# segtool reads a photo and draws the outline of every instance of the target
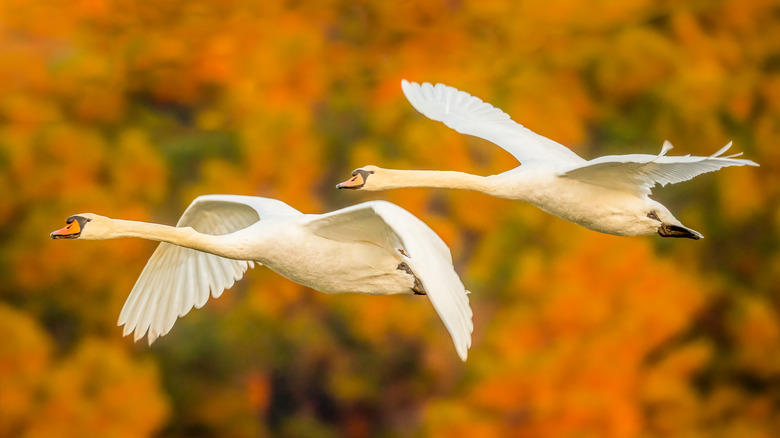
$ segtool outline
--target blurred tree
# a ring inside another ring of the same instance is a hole
[[[166,0],[147,4],[123,0],[36,1],[6,0],[0,3],[0,236],[0,434],[4,436],[378,436],[771,436],[780,429],[779,300],[780,160],[780,17],[776,0],[670,1],[425,1],[419,2]],[[173,223],[196,195],[219,192],[277,197],[302,210],[316,213],[381,196],[422,217],[451,245],[457,266],[472,294],[476,328],[470,361],[460,364],[431,306],[419,297],[333,297],[316,294],[260,268],[219,299],[192,313],[150,349],[121,338],[114,321],[154,244],[140,241],[52,243],[46,235],[71,214],[87,211],[123,218]],[[667,138],[684,153],[707,154],[729,141],[763,166],[758,169],[728,169],[656,193],[686,223],[697,224],[707,239],[694,243],[598,236],[524,205],[469,193],[413,189],[375,195],[337,192],[332,187],[354,168],[373,162],[393,167],[496,173],[517,165],[501,148],[458,134],[417,114],[400,93],[400,79],[449,83],[497,105],[527,127],[567,145],[586,158],[608,153],[655,152]]]
[[[126,437],[147,436],[160,427],[168,416],[168,401],[160,390],[156,366],[152,360],[134,360],[120,348],[101,341],[86,339],[77,346],[72,354],[55,364],[51,357],[51,340],[30,317],[0,304],[0,334],[6,340],[0,349],[0,410],[2,417],[0,432],[3,436],[103,436]]]

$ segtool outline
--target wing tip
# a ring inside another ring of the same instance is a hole
[[[467,359],[469,351],[472,345],[471,330],[469,330],[469,334],[465,335],[463,339],[459,341],[455,344],[456,351],[461,361],[465,362]]]
[[[405,79],[401,79],[401,87],[404,94],[410,99],[410,93],[419,91],[422,86],[418,83],[413,81],[409,81]]]

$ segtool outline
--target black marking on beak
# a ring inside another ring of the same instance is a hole
[[[73,228],[74,222],[78,227],[79,231],[75,233],[67,234],[56,234],[59,230],[51,233],[50,236],[53,239],[75,239],[79,237],[87,223],[91,221],[91,219],[80,216],[75,215],[67,218],[66,221],[67,226],[64,228],[65,230]]]
[[[352,178],[344,182],[337,184],[336,189],[359,189],[365,186],[368,176],[374,173],[374,171],[364,170],[366,169],[357,169],[352,172]],[[361,181],[360,183],[356,184],[351,184],[356,182]]]

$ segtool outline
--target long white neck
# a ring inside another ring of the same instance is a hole
[[[152,223],[106,218],[101,218],[100,225],[96,224],[88,224],[82,237],[84,239],[93,239],[98,240],[131,237],[170,243],[228,258],[239,259],[244,259],[243,255],[239,253],[237,249],[227,241],[226,236],[216,236],[198,232],[190,227],[176,227]],[[96,228],[96,225],[101,228],[92,234],[90,228]]]
[[[490,178],[456,171],[430,171],[379,169],[373,174],[368,176],[367,185],[363,188],[370,191],[416,187],[438,188],[461,189],[492,193],[494,188],[489,179]]]

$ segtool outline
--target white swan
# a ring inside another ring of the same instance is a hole
[[[449,332],[461,359],[465,360],[471,343],[472,315],[466,291],[454,269],[449,249],[436,233],[412,214],[393,204],[382,201],[368,202],[325,214],[304,214],[278,200],[258,197],[231,195],[207,195],[196,198],[186,210],[175,227],[150,223],[113,219],[89,213],[69,217],[65,227],[50,234],[52,238],[108,239],[124,237],[138,237],[162,242],[148,261],[122,309],[118,323],[125,326],[124,336],[134,331],[136,342],[148,332],[149,343],[169,332],[178,317],[204,305],[210,296],[218,297],[256,263],[262,264],[287,278],[324,293],[407,294],[426,294]]]
[[[494,196],[528,202],[551,214],[593,230],[614,235],[645,235],[657,233],[664,237],[702,238],[701,234],[684,226],[661,204],[649,198],[651,188],[657,184],[677,183],[728,166],[757,165],[754,161],[733,158],[740,155],[722,156],[731,143],[709,157],[691,156],[665,156],[673,146],[666,141],[659,155],[638,154],[605,156],[587,161],[562,145],[535,133],[515,122],[503,111],[464,92],[443,84],[419,84],[402,80],[402,89],[410,103],[425,116],[441,122],[460,133],[476,136],[491,141],[513,155],[522,165],[503,173],[485,177],[450,171],[417,171],[385,169],[372,165],[354,170],[351,178],[336,187],[371,191],[407,187],[457,188],[479,191]]]

